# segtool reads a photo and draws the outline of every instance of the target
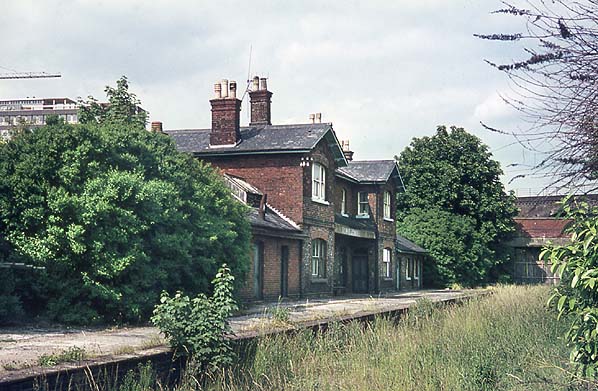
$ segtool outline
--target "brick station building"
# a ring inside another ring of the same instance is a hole
[[[271,125],[271,93],[267,87],[266,79],[254,77],[249,95],[251,109],[249,126],[240,127],[241,102],[237,97],[237,83],[225,80],[215,85],[215,97],[210,101],[212,109],[212,126],[208,129],[165,130],[180,150],[212,164],[221,171],[234,196],[251,207],[250,218],[253,233],[250,275],[242,294],[248,300],[274,299],[280,297],[302,297],[348,293],[375,293],[400,289],[416,289],[421,287],[420,277],[425,251],[407,240],[397,237],[394,223],[396,194],[403,189],[397,165],[394,160],[353,161],[348,142],[340,144],[331,123],[320,123],[320,116],[311,115],[311,124]],[[162,123],[153,122],[153,131],[162,131]],[[399,254],[398,248],[409,250]]]

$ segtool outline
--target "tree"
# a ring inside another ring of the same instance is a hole
[[[46,267],[45,273],[32,285],[19,288],[26,308],[36,308],[52,319],[74,323],[147,320],[162,291],[184,290],[190,294],[211,291],[210,280],[223,260],[227,261],[239,281],[247,272],[250,233],[245,207],[233,199],[221,178],[211,167],[177,151],[173,143],[167,136],[145,131],[138,122],[118,121],[109,115],[105,123],[84,125],[52,124],[19,136],[0,147],[0,250],[4,259]],[[112,105],[112,112],[123,112]]]
[[[525,59],[504,64],[497,64],[491,61],[486,61],[498,70],[507,74],[514,86],[513,96],[505,96],[505,101],[522,113],[529,126],[520,131],[493,128],[485,124],[488,129],[512,134],[526,148],[543,154],[544,158],[531,170],[531,174],[553,176],[552,185],[568,189],[585,186],[588,191],[595,190],[598,177],[598,118],[596,114],[598,107],[598,69],[596,64],[598,37],[598,0],[556,0],[548,2],[541,0],[527,0],[525,9],[506,3],[506,7],[495,12],[525,19],[525,33],[480,34],[475,36],[495,41],[524,42]]]
[[[499,178],[502,173],[499,163],[493,159],[487,147],[479,139],[460,128],[439,126],[435,135],[431,137],[416,138],[400,155],[399,164],[406,191],[398,195],[397,231],[428,249],[436,260],[433,282],[442,285],[458,282],[468,285],[474,285],[496,277],[489,273],[498,272],[496,268],[506,260],[506,255],[501,249],[501,241],[514,230],[513,218],[516,214],[513,194],[507,195]]]
[[[117,87],[106,86],[105,91],[108,99],[108,103],[100,103],[94,97],[89,96],[87,101],[80,101],[79,122],[83,124],[121,124],[133,126],[141,129],[145,128],[147,121],[147,112],[140,108],[141,103],[135,94],[128,91],[129,86],[127,76],[122,76],[117,82]]]

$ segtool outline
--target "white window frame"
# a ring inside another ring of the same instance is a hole
[[[326,171],[324,166],[318,163],[313,163],[312,168],[312,200],[319,202],[326,202]]]
[[[341,193],[341,214],[345,216],[347,216],[347,204],[346,189],[342,188]]]
[[[384,272],[384,278],[392,278],[392,250],[389,248],[384,248],[383,251],[383,264],[385,265]]]
[[[414,261],[414,278],[415,280],[419,280],[420,272],[420,263],[419,259],[418,259]]]
[[[385,191],[383,195],[383,215],[385,220],[393,221],[392,217],[391,216],[391,192],[389,191]]]
[[[413,278],[411,277],[413,270],[413,261],[412,257],[407,257],[406,260],[406,269],[405,267],[406,273],[406,280],[410,280]]]
[[[320,278],[322,279],[326,277],[326,242],[321,239],[313,239],[312,242],[311,272],[312,278]]]
[[[360,191],[359,193],[358,191],[357,204],[357,216],[360,217],[369,217],[369,201],[368,192],[364,191]],[[365,195],[365,201],[362,201],[362,195]],[[362,212],[362,205],[364,205],[364,209]]]

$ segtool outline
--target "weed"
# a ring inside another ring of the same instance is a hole
[[[69,362],[75,362],[80,361],[88,357],[85,349],[78,347],[74,346],[70,348],[59,353],[52,354],[48,355],[41,355],[38,359],[38,365],[45,367],[53,366],[60,363]]]
[[[280,299],[275,307],[268,308],[268,312],[272,317],[275,322],[282,323],[289,323],[290,319],[290,309],[287,307],[281,305],[281,301]]]

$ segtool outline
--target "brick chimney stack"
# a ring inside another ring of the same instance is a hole
[[[236,98],[236,82],[224,79],[219,83],[214,84],[215,97],[210,101],[212,108],[212,127],[210,135],[210,147],[222,147],[235,145],[241,140],[240,129],[240,121],[241,101]]]
[[[255,76],[252,81],[252,90],[249,92],[251,104],[251,113],[250,126],[257,125],[271,125],[271,100],[272,92],[268,91],[267,86],[267,79]]]
[[[349,140],[345,140],[341,141],[341,144],[343,152],[347,161],[352,161],[354,152],[350,150],[349,144]]]
[[[157,133],[162,133],[163,131],[163,126],[162,122],[156,121],[152,122],[151,123],[151,131]]]

